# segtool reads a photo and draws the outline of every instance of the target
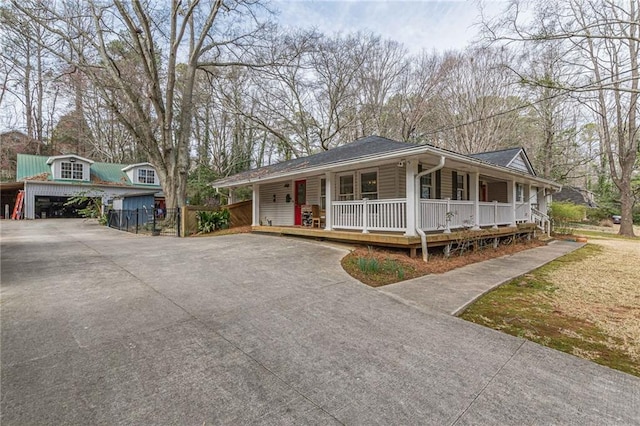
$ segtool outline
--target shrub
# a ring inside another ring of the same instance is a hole
[[[556,202],[551,204],[550,211],[550,216],[552,219],[556,228],[556,232],[563,234],[573,234],[573,228],[572,230],[569,224],[582,221],[586,213],[586,207],[566,202]]]
[[[198,225],[198,231],[202,233],[209,233],[215,231],[216,219],[216,213],[218,212],[212,211],[197,211]]]
[[[209,233],[214,231],[217,229],[222,229],[228,227],[230,219],[230,213],[228,209],[224,209],[220,211],[197,211],[198,225],[198,231],[202,233]]]

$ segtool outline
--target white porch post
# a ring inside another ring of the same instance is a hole
[[[533,186],[530,184],[526,186],[527,195],[526,193],[527,207],[527,222],[532,223],[534,222],[532,216],[532,200]]]
[[[235,202],[235,189],[233,188],[229,188],[228,203],[229,204],[234,204]]]
[[[335,173],[331,172],[325,172],[325,177],[325,230],[332,231],[332,226],[333,220],[332,216],[333,210],[332,211],[333,191],[333,185]]]
[[[479,221],[480,212],[479,199],[479,172],[475,172],[470,174],[471,180],[470,197],[474,202],[474,224],[471,230],[480,230]]]
[[[253,184],[252,189],[252,211],[253,215],[252,222],[252,226],[260,226],[260,213],[259,209],[260,201],[260,188],[259,184]]]
[[[416,213],[419,205],[417,195],[417,189],[415,181],[415,176],[418,172],[418,162],[415,160],[406,160],[406,177],[405,175],[406,183],[406,225],[405,236],[416,236],[417,217]]]
[[[508,191],[508,195],[510,195],[510,200],[509,200],[512,206],[512,210],[511,214],[512,218],[510,226],[514,227],[518,226],[516,224],[516,212],[517,208],[516,197],[517,192],[516,191],[516,181],[514,180],[512,181],[511,182],[511,189],[512,190]]]

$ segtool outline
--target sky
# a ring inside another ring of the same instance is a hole
[[[478,1],[462,0],[439,1],[435,0],[417,0],[411,1],[395,0],[273,0],[273,6],[280,11],[278,18],[280,25],[294,27],[314,27],[322,33],[369,31],[400,42],[412,53],[417,53],[424,49],[442,51],[454,49],[463,49],[478,33],[479,10]],[[506,5],[506,1],[493,0],[484,2],[485,12],[489,14],[497,14]]]

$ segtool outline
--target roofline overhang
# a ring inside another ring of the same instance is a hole
[[[92,160],[73,154],[66,154],[68,155],[49,156],[46,162],[47,165],[51,165],[54,161],[58,160],[62,160],[70,158],[74,158],[90,164],[96,163]]]
[[[141,190],[146,189],[149,193],[156,187],[141,186],[125,185],[85,182],[72,182],[50,181],[28,180],[21,180],[25,184],[34,184],[57,185],[75,186],[82,187],[88,187],[86,186],[95,187],[124,188],[126,188],[135,190],[139,189]],[[162,187],[158,186],[156,193],[162,192]]]
[[[143,162],[145,163],[139,163],[128,165],[120,170],[124,172],[125,172],[134,168],[141,167],[150,167],[155,169],[152,164],[148,162]]]
[[[340,169],[364,163],[368,163],[401,159],[406,159],[406,157],[422,154],[432,154],[435,156],[443,156],[448,159],[477,166],[482,168],[520,176],[525,179],[547,185],[559,191],[562,186],[558,183],[510,168],[491,164],[474,158],[435,147],[426,145],[420,145],[406,149],[380,154],[374,154],[354,159],[335,162],[313,167],[272,174],[264,178],[249,178],[225,184],[217,185],[215,181],[210,185],[216,189],[225,188],[231,188],[251,185],[255,183],[263,183],[281,180],[284,178],[292,178],[298,176],[307,175],[333,169]]]

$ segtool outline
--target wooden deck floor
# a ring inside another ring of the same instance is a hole
[[[323,229],[297,226],[253,226],[252,231],[257,233],[272,234],[287,236],[294,236],[351,243],[410,249],[411,254],[415,256],[415,250],[421,246],[420,236],[408,237],[399,233],[364,233],[357,231],[332,230],[328,231]],[[442,233],[427,234],[427,243],[429,247],[436,247],[458,242],[462,240],[470,240],[493,238],[501,238],[525,234],[532,234],[537,230],[534,223],[520,224],[516,227],[501,227],[497,229],[486,228],[478,231],[469,231],[471,230],[453,232],[448,234]]]

